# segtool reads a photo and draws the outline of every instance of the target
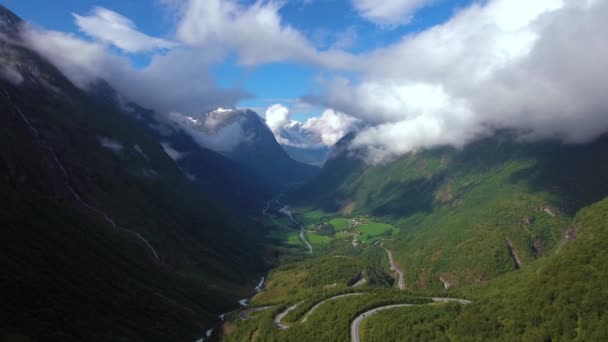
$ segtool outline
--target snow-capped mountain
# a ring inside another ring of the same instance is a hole
[[[302,182],[307,180],[318,172],[317,168],[293,160],[278,143],[273,133],[262,117],[252,110],[246,109],[235,109],[219,108],[213,111],[193,116],[186,116],[179,114],[174,114],[173,119],[194,137],[200,143],[208,148],[219,152],[240,163],[248,166],[259,173],[273,180],[282,185],[288,185]]]
[[[318,117],[310,118],[304,122],[291,119],[289,109],[277,103],[277,105],[270,106],[266,112],[266,121],[275,136],[277,140],[294,159],[310,164],[319,166],[323,164],[331,147],[347,134],[356,128],[360,121],[347,115],[333,110],[326,110]]]

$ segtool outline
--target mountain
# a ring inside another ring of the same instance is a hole
[[[194,341],[219,322],[217,316],[236,307],[238,299],[250,293],[266,265],[259,251],[263,247],[258,224],[236,209],[219,205],[213,193],[204,192],[168,154],[156,136],[122,112],[100,104],[99,96],[77,89],[47,60],[22,45],[17,31],[21,21],[4,7],[0,7],[0,58],[2,62],[0,76],[0,223],[3,237],[0,243],[0,265],[3,270],[0,280],[0,340],[91,341]],[[207,153],[207,159],[201,157],[197,160],[210,169],[231,167],[222,157]]]
[[[608,337],[608,316],[605,309],[608,302],[605,285],[608,277],[605,266],[608,261],[608,198],[580,210],[572,222],[571,228],[554,253],[531,263],[517,272],[511,272],[495,279],[482,286],[475,286],[462,291],[459,295],[472,299],[473,303],[464,307],[453,304],[443,307],[439,306],[416,309],[410,308],[379,313],[366,322],[365,334],[378,341],[395,340],[399,341],[418,340],[497,341],[605,341]]]
[[[245,211],[259,211],[263,207],[264,202],[280,191],[280,187],[246,165],[237,162],[221,154],[206,148],[182,127],[152,110],[146,109],[135,103],[127,101],[104,81],[100,79],[90,91],[98,101],[101,106],[105,106],[110,110],[121,112],[135,124],[145,130],[159,141],[165,150],[174,160],[184,175],[202,191],[217,200],[224,206],[235,207]]]
[[[278,185],[285,187],[302,184],[311,179],[318,174],[319,168],[298,162],[292,159],[278,143],[272,132],[261,117],[253,111],[245,109],[227,109],[221,108],[201,115],[190,117],[180,117],[178,121],[183,126],[197,131],[202,144],[212,149],[220,152],[231,159],[248,167],[255,172]]]
[[[608,148],[607,135],[587,145],[564,145],[556,141],[544,141],[533,143],[517,143],[508,133],[503,132],[494,137],[478,141],[460,150],[448,147],[431,149],[410,154],[381,165],[368,165],[356,156],[361,154],[349,147],[354,134],[347,136],[337,145],[318,178],[287,197],[288,201],[299,208],[301,212],[314,209],[349,217],[369,215],[387,220],[400,228],[400,232],[390,244],[400,265],[408,265],[405,282],[410,289],[441,289],[447,284],[452,287],[482,283],[548,254],[556,248],[570,222],[579,210],[600,200],[608,194],[608,156],[604,153]]]

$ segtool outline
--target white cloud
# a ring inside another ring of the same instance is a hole
[[[316,49],[309,39],[303,34],[291,26],[284,23],[279,12],[283,3],[278,1],[258,1],[249,6],[244,6],[235,0],[207,0],[203,1],[189,0],[182,3],[181,11],[182,15],[177,30],[177,38],[189,45],[209,49],[222,46],[232,49],[238,52],[240,63],[244,65],[256,65],[266,63],[289,61],[304,62],[331,68],[338,68],[349,60],[352,56],[340,50],[330,49],[322,52]]]
[[[180,152],[173,148],[170,143],[166,142],[161,142],[161,146],[162,146],[166,154],[170,156],[174,161],[178,161],[186,156],[188,154]]]
[[[219,115],[209,115],[193,117],[175,112],[170,114],[170,119],[176,123],[203,147],[222,153],[229,153],[242,143],[249,141],[250,137],[243,131],[243,122],[246,117],[236,116],[237,120],[230,120],[231,110],[220,109],[208,114],[219,113]]]
[[[374,23],[382,25],[393,25],[406,24],[410,22],[415,12],[425,6],[433,2],[435,0],[384,0],[380,1],[376,0],[352,0],[352,3],[357,12],[364,18]]]
[[[360,120],[350,117],[343,113],[337,112],[331,109],[326,109],[320,117],[314,117],[310,118],[304,123],[298,121],[292,120],[289,109],[281,104],[276,104],[269,107],[266,111],[266,122],[280,144],[290,146],[304,148],[316,148],[328,146],[332,146],[339,140],[355,128]]]
[[[126,51],[150,51],[163,46],[142,38],[131,21],[118,15],[107,18],[97,14],[82,18],[95,20],[87,32],[97,40],[89,42],[64,33],[29,30],[26,36],[29,44],[53,62],[77,85],[84,87],[97,77],[103,78],[131,100],[156,109],[163,113],[178,112],[190,115],[221,106],[233,106],[248,94],[238,90],[220,89],[208,71],[210,65],[223,60],[231,52],[236,52],[240,64],[251,65],[288,61],[313,65],[326,72],[314,104],[336,110],[305,122],[291,121],[288,108],[275,106],[266,117],[278,140],[285,144],[329,145],[353,125],[353,117],[361,120],[366,127],[354,141],[354,147],[366,149],[368,160],[375,162],[420,149],[442,145],[462,146],[497,129],[517,130],[524,139],[558,138],[566,142],[586,142],[608,130],[608,100],[603,91],[608,85],[608,44],[603,34],[608,31],[608,0],[490,0],[474,3],[458,12],[447,22],[414,34],[407,34],[394,44],[356,55],[334,48],[320,50],[302,33],[283,21],[280,12],[282,1],[257,1],[248,6],[237,0],[163,0],[179,13],[175,40],[180,42],[165,54],[154,54],[150,66],[143,70],[134,70],[127,58],[110,52],[106,44],[112,44]],[[406,22],[416,10],[431,3],[427,1],[382,1],[352,0],[361,15],[383,25],[398,25]],[[117,28],[104,32],[97,28],[115,24]],[[342,48],[348,47],[350,38],[346,35]],[[343,70],[347,78],[338,77]]]
[[[128,58],[114,54],[102,43],[85,41],[73,35],[59,32],[38,30],[27,27],[21,32],[26,44],[47,58],[56,66],[75,84],[81,88],[86,89],[98,79],[104,79],[120,93],[132,101],[157,110],[160,114],[167,114],[173,111],[188,113],[195,113],[223,106],[232,106],[240,99],[246,97],[245,93],[237,89],[221,89],[208,71],[209,65],[222,57],[221,53],[215,55],[211,50],[204,53],[196,49],[176,48],[165,54],[154,55],[149,66],[142,70],[134,69]]]
[[[267,124],[276,137],[278,142],[282,144],[287,144],[288,140],[284,139],[280,134],[281,129],[285,127],[290,121],[290,113],[288,108],[280,104],[274,104],[267,109],[265,115],[265,119]]]
[[[82,16],[77,14],[73,14],[77,25],[81,31],[94,38],[102,42],[111,44],[129,53],[146,52],[161,49],[166,49],[174,47],[176,43],[163,39],[149,36],[138,31],[134,23],[129,19],[117,13],[102,7],[95,7],[91,15],[87,16]]]
[[[354,127],[358,124],[359,120],[351,117],[343,113],[330,109],[324,111],[320,117],[314,117],[307,120],[302,126],[305,131],[311,132],[318,137],[323,145],[330,147],[334,145],[347,134],[354,129]]]
[[[576,143],[589,141],[608,130],[608,101],[601,91],[608,86],[608,45],[601,32],[608,32],[608,1],[540,0],[492,0],[482,4],[475,4],[460,12],[448,22],[415,35],[405,37],[398,43],[358,57],[352,68],[359,71],[358,81],[336,78],[324,83],[324,93],[320,96],[323,104],[362,119],[371,126],[362,131],[354,142],[354,147],[366,149],[369,162],[380,162],[386,158],[438,145],[462,146],[497,129],[516,130],[523,139],[558,138],[566,142]]]

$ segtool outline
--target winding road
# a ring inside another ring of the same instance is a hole
[[[376,308],[363,313],[353,320],[350,327],[351,341],[354,342],[361,342],[360,333],[360,327],[364,320],[377,313],[383,311],[397,308],[418,306],[414,304],[396,304]],[[471,303],[471,301],[463,299],[453,298],[447,298],[435,297],[430,299],[437,303],[444,303],[455,302],[463,305],[467,305]]]
[[[317,309],[326,302],[342,298],[354,296],[364,295],[366,293],[349,293],[351,294],[346,294],[340,295],[326,299],[313,306],[304,317],[301,322],[301,323],[305,323],[310,315]]]
[[[358,316],[351,324],[351,332],[352,342],[360,342],[360,326],[364,320],[378,312],[396,308],[405,307],[410,307],[414,304],[395,304],[397,305],[392,305],[376,308],[368,311]]]
[[[398,285],[399,289],[403,290],[405,289],[404,278],[404,273],[399,267],[396,263],[394,259],[391,251],[385,248],[386,253],[387,252],[390,264],[390,269],[398,274]]]
[[[289,217],[292,222],[297,225],[300,229],[300,237],[301,239],[306,245],[309,250],[309,253],[312,254],[313,252],[313,248],[312,246],[306,238],[305,233],[305,227],[294,218],[292,213],[289,210],[288,206],[283,206],[285,207],[281,208],[279,212]]]
[[[301,303],[297,303],[287,308],[276,316],[274,320],[275,325],[281,330],[286,330],[290,327],[281,323],[284,317],[288,315],[291,311],[295,310]]]

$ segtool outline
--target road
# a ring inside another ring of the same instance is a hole
[[[360,333],[360,327],[363,321],[373,315],[381,311],[404,307],[411,307],[417,305],[411,304],[395,304],[381,307],[370,310],[358,316],[351,324],[351,342],[361,342]],[[430,299],[437,303],[446,303],[455,302],[460,304],[465,305],[471,304],[471,301],[464,299],[435,297]]]
[[[353,288],[358,287],[364,285],[366,282],[365,274],[365,270],[364,270],[360,273],[359,280],[352,286]]]
[[[391,309],[403,307],[410,307],[414,305],[410,304],[398,304],[396,305],[391,305],[377,308],[366,312],[358,316],[351,324],[351,334],[352,342],[360,342],[360,333],[359,335],[360,326],[364,320],[378,312]]]
[[[310,315],[317,309],[326,302],[342,298],[354,296],[364,295],[364,293],[352,293],[348,294],[340,295],[326,299],[320,302],[310,309],[306,315],[304,317],[301,322],[305,323]]]
[[[289,210],[287,206],[285,206],[279,211],[290,218],[290,220],[300,228],[300,237],[304,242],[308,248],[309,249],[309,253],[312,254],[313,252],[313,248],[311,244],[308,241],[305,236],[305,227],[301,224],[294,218],[292,213]]]
[[[309,250],[309,253],[312,254],[313,252],[313,248],[306,238],[305,233],[305,227],[298,222],[293,216],[291,212],[289,211],[287,206],[283,206],[279,212],[289,217],[291,221],[297,225],[299,229],[299,237],[305,244]],[[278,227],[285,227],[285,226],[279,223],[272,215],[268,214],[268,210],[270,209],[271,203],[276,200],[272,200],[267,202],[265,207],[262,212],[263,215],[267,217]],[[277,201],[278,204],[281,205],[281,203]],[[290,229],[292,228],[286,227]]]
[[[387,252],[390,264],[390,269],[398,274],[398,285],[399,289],[403,290],[405,289],[404,278],[404,273],[399,267],[396,263],[394,259],[391,251],[385,248],[386,253]]]
[[[277,327],[282,330],[286,330],[290,327],[283,324],[282,323],[283,318],[288,315],[291,311],[295,310],[300,304],[300,302],[289,307],[275,317],[274,322]]]

